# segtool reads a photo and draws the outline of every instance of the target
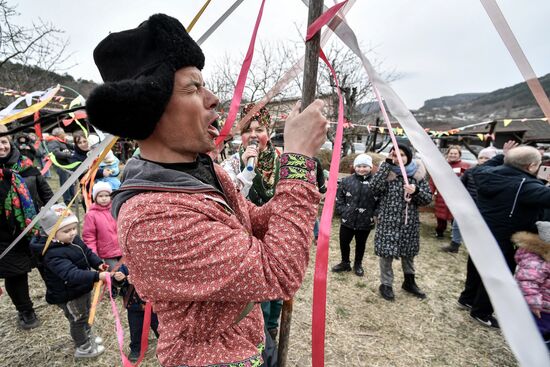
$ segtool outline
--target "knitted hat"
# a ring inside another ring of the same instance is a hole
[[[49,235],[53,229],[58,219],[62,216],[64,212],[67,208],[65,204],[53,204],[48,210],[45,214],[40,220],[40,224],[45,232]],[[66,226],[74,223],[78,223],[78,218],[71,212],[73,211],[68,210],[58,228],[58,230]]]
[[[110,184],[106,182],[100,181],[93,185],[92,191],[92,195],[94,202],[96,199],[97,195],[101,192],[105,192],[112,193],[112,188]]]
[[[486,158],[490,159],[497,155],[497,150],[493,147],[489,147],[482,149],[478,154],[478,158]]]
[[[94,51],[94,60],[105,83],[94,89],[87,100],[86,107],[89,120],[94,126],[117,136],[140,140],[144,139],[151,135],[164,111],[173,91],[175,71],[192,65],[200,70],[204,67],[204,56],[200,47],[189,35],[182,24],[176,19],[163,14],[155,14],[136,28],[110,34],[98,44]]]
[[[372,168],[373,167],[372,162],[372,158],[367,154],[363,153],[356,156],[356,158],[354,160],[353,166],[356,167],[360,165],[366,165]]]
[[[546,242],[550,243],[550,222],[546,221],[537,221],[536,223],[540,239]]]

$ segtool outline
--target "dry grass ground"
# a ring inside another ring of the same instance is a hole
[[[416,259],[418,283],[428,295],[428,299],[421,301],[405,294],[400,288],[402,277],[399,262],[394,263],[396,301],[389,303],[378,296],[378,264],[373,252],[373,233],[369,239],[364,265],[367,276],[360,278],[351,273],[328,275],[326,366],[517,366],[514,358],[499,331],[485,328],[470,320],[468,313],[456,308],[456,300],[463,284],[467,256],[463,249],[455,256],[438,251],[442,242],[432,237],[434,222],[432,214],[423,214],[421,253]],[[30,276],[31,294],[42,326],[29,332],[16,329],[16,312],[7,295],[0,296],[0,366],[91,366],[98,367],[120,365],[113,318],[109,304],[105,298],[98,309],[95,326],[95,331],[105,339],[106,352],[94,361],[76,362],[72,356],[73,350],[67,323],[60,309],[44,302],[45,288],[37,272],[33,271]],[[315,253],[314,247],[304,284],[295,298],[288,366],[310,366],[312,284]],[[339,261],[338,222],[334,219],[330,245],[330,267]],[[155,340],[151,339],[151,344],[143,366],[159,366],[154,354]],[[128,342],[126,315],[118,300],[119,308],[126,332],[126,346]],[[3,289],[3,279],[0,284]]]

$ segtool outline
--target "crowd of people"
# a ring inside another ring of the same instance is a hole
[[[290,299],[300,287],[307,268],[320,199],[326,189],[320,162],[314,158],[326,138],[328,122],[323,113],[324,103],[318,99],[302,110],[299,102],[286,119],[283,151],[276,149],[270,140],[271,120],[267,108],[262,108],[241,128],[242,147],[218,165],[209,154],[216,152],[218,97],[205,87],[201,71],[206,58],[178,20],[158,13],[134,29],[109,34],[94,50],[94,58],[105,83],[94,90],[86,103],[89,120],[95,127],[139,144],[139,155],[127,161],[121,176],[118,158],[110,151],[101,163],[91,188],[92,202],[84,217],[82,239],[78,234],[79,220],[67,206],[76,194],[68,189],[62,203],[51,206],[40,220],[40,224],[0,260],[0,277],[17,312],[20,328],[31,329],[40,326],[29,295],[28,274],[35,266],[46,283],[46,301],[63,309],[75,347],[74,358],[93,358],[104,352],[103,339],[88,325],[90,293],[95,283],[113,276],[114,292],[123,295],[130,329],[130,360],[136,361],[142,352],[140,343],[146,301],[153,305],[151,328],[158,337],[157,356],[162,366],[228,366],[277,365],[275,351],[282,300]],[[393,260],[400,260],[404,276],[402,289],[421,300],[428,296],[416,283],[415,259],[421,248],[419,208],[435,201],[436,237],[442,237],[451,220],[452,241],[443,251],[457,253],[461,242],[459,227],[411,146],[401,144],[377,167],[369,154],[359,154],[353,162],[354,172],[339,183],[335,209],[340,218],[341,262],[332,268],[333,272],[351,272],[364,277],[363,264],[369,232],[374,231],[374,254],[379,258],[379,296],[388,301],[395,301]],[[500,155],[492,148],[481,150],[477,167],[470,168],[461,161],[461,147],[450,146],[445,153],[449,165],[466,186],[517,279],[546,342],[550,337],[550,221],[550,187],[536,176],[543,158],[537,149],[508,142]],[[21,138],[0,137],[0,201],[5,205],[0,217],[0,252],[7,248],[53,194],[40,167],[46,154],[39,154],[32,136]],[[98,136],[75,132],[72,144],[59,126],[45,140],[45,148],[62,185],[99,140]],[[477,321],[489,327],[499,327],[489,298],[472,259],[467,260],[465,286],[457,301]],[[355,237],[355,252],[352,266],[350,243]],[[253,104],[244,107],[243,116],[253,108]]]

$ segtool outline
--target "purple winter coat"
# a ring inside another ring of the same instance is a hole
[[[537,234],[526,232],[520,232],[512,235],[512,240],[519,248],[515,255],[515,259],[518,266],[515,275],[517,281],[531,310],[538,310],[545,313],[550,313],[550,244],[541,240]]]
[[[85,216],[82,237],[87,246],[102,259],[121,257],[122,253],[118,240],[117,231],[117,224],[111,213],[111,204],[105,207],[99,205],[94,203],[89,211]]]

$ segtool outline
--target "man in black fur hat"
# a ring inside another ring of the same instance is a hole
[[[205,154],[215,149],[218,98],[204,86],[201,70],[204,65],[204,55],[179,21],[166,15],[158,14],[151,17],[137,28],[110,34],[95,48],[94,57],[105,83],[94,90],[87,102],[87,111],[91,123],[103,130],[119,136],[138,140],[142,156],[128,161],[120,190],[114,194],[113,210],[118,219],[119,239],[135,286],[144,299],[152,303],[160,322],[157,354],[162,366],[256,365],[264,346],[263,320],[259,302],[272,299],[290,299],[300,286],[307,266],[314,222],[320,197],[316,184],[316,163],[312,158],[326,139],[327,120],[322,116],[323,101],[316,100],[300,114],[297,104],[285,124],[285,153],[281,155],[280,179],[274,199],[260,208],[243,199],[223,170]]]

